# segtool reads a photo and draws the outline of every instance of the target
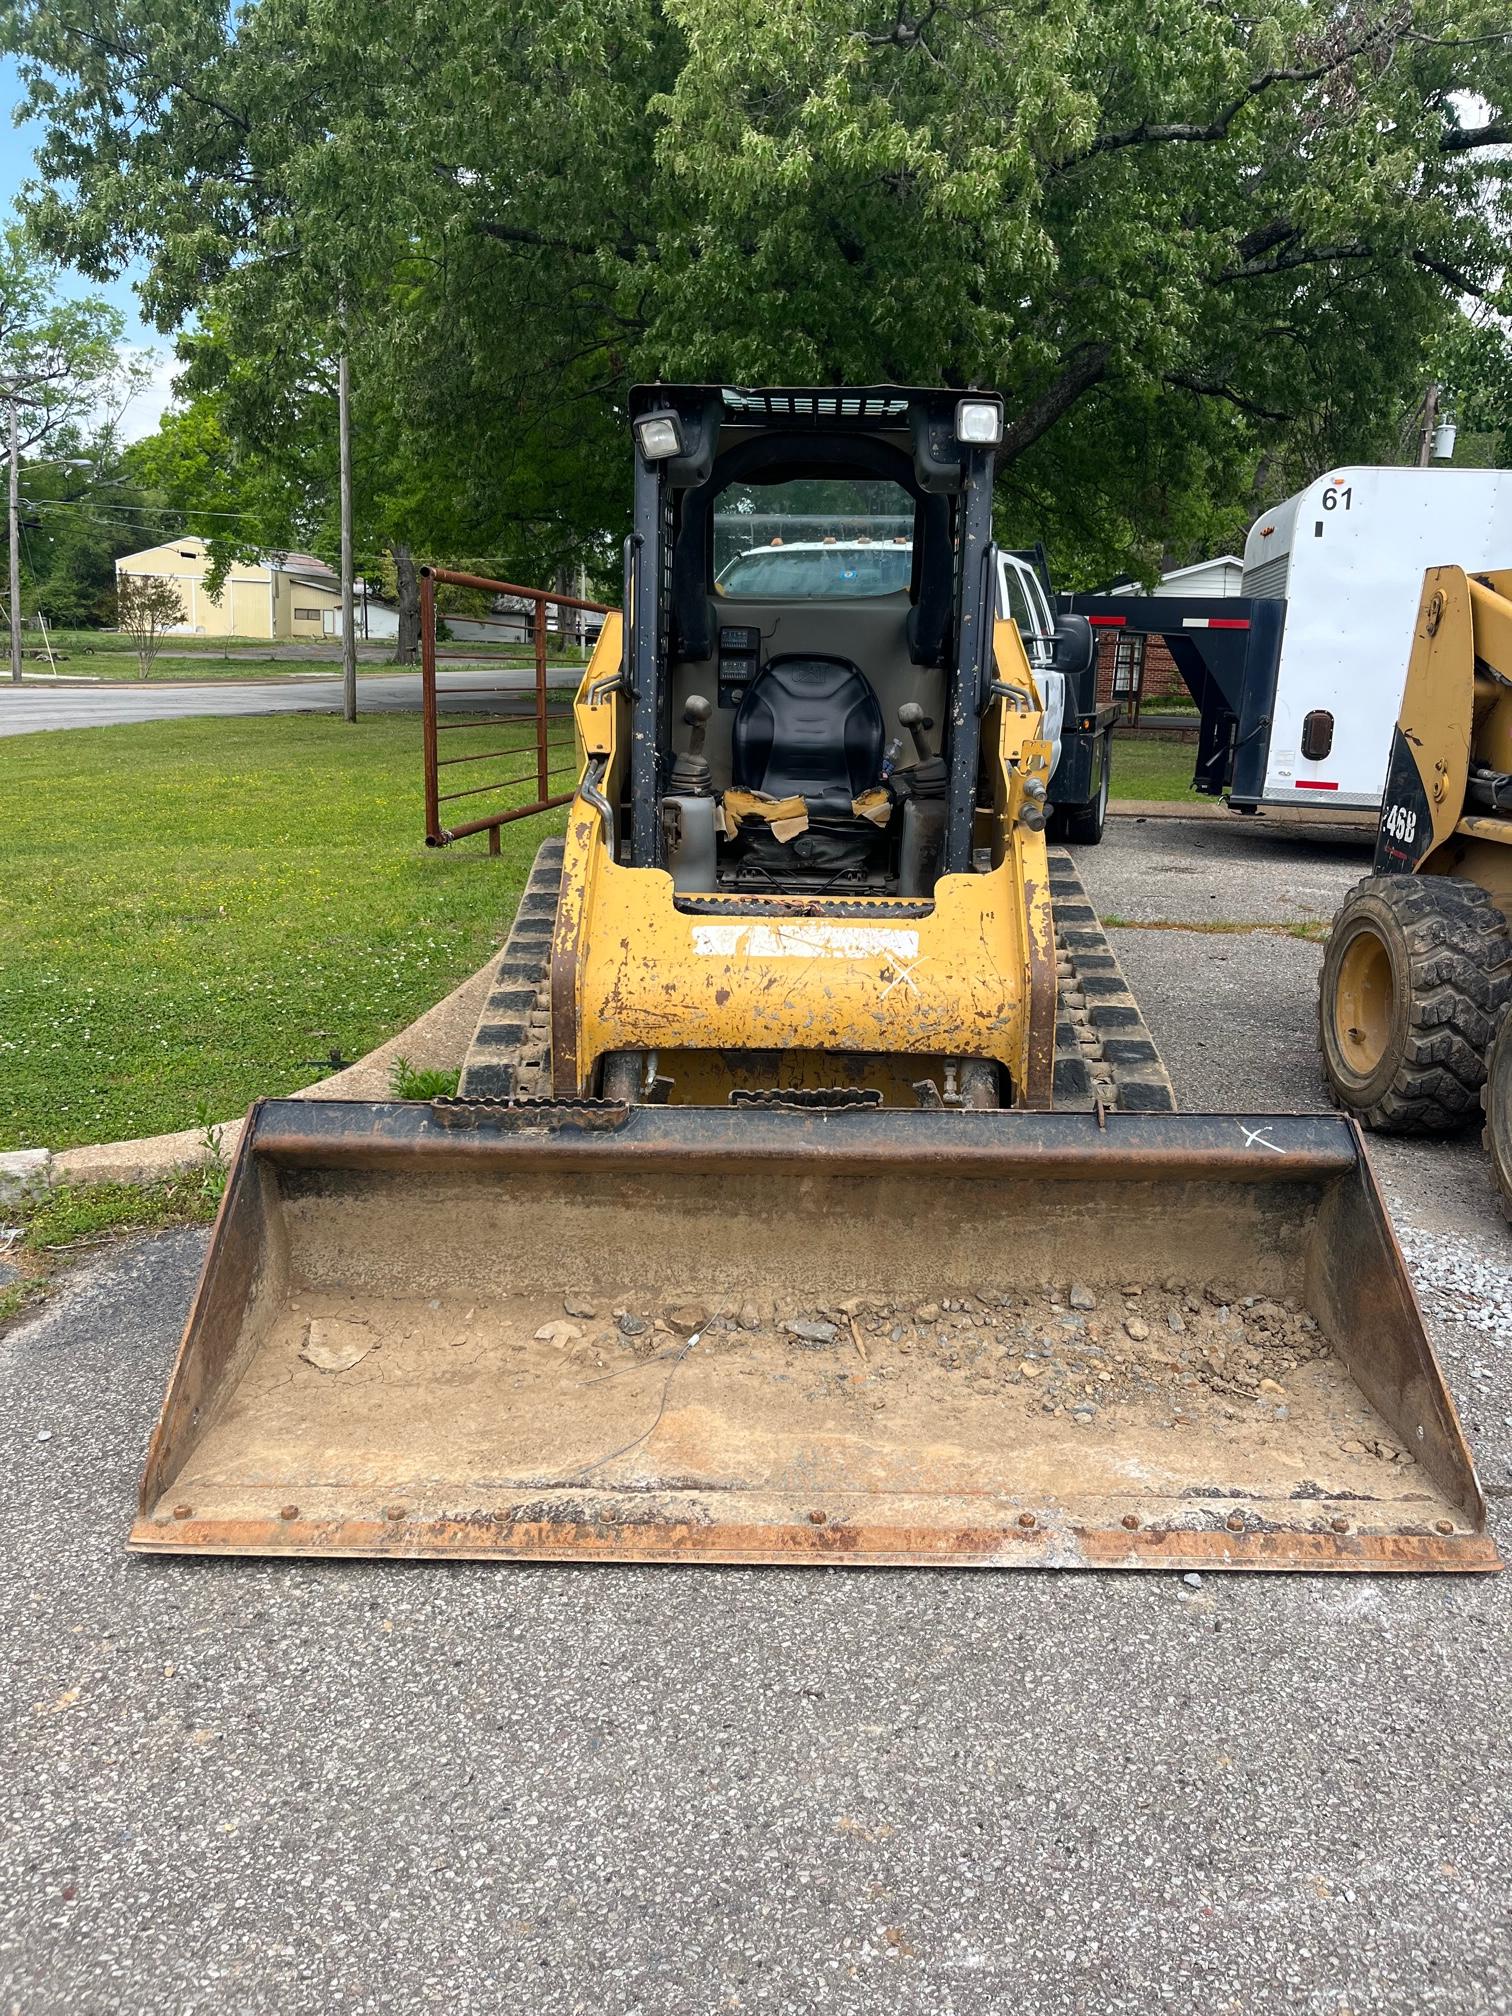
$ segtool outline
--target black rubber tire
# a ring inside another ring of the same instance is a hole
[[[1058,841],[1083,846],[1099,845],[1104,831],[1110,792],[1112,744],[1110,734],[1105,740],[1101,777],[1097,794],[1087,805],[1057,809],[1053,823],[1054,830],[1051,837]]]
[[[1481,1089],[1481,1101],[1485,1119],[1482,1139],[1490,1158],[1504,1216],[1512,1221],[1512,1013],[1504,1014],[1488,1055],[1486,1079]]]
[[[1337,913],[1324,954],[1319,994],[1319,1040],[1324,1072],[1336,1102],[1374,1131],[1407,1134],[1447,1133],[1465,1125],[1477,1110],[1492,1038],[1512,986],[1512,938],[1505,919],[1479,884],[1451,876],[1369,876],[1356,885]],[[1359,974],[1373,959],[1378,975],[1380,1030],[1375,1056],[1350,1057],[1342,1002],[1359,993]]]

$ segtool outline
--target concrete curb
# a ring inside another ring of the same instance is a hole
[[[245,1120],[239,1117],[213,1126],[58,1151],[26,1150],[0,1160],[0,1199],[5,1198],[6,1164],[25,1158],[25,1184],[32,1189],[63,1183],[144,1182],[232,1158],[239,1143]],[[415,1069],[460,1069],[479,1018],[497,960],[497,954],[420,1017],[352,1065],[293,1093],[292,1097],[368,1100],[390,1098],[390,1074],[394,1061],[403,1055]]]

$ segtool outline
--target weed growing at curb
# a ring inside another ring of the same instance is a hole
[[[149,1183],[106,1182],[57,1186],[19,1208],[23,1249],[36,1254],[61,1254],[132,1231],[156,1230],[210,1221],[213,1217],[226,1181],[223,1166],[180,1171]]]
[[[223,1163],[183,1170],[148,1183],[107,1182],[57,1186],[7,1208],[18,1236],[6,1249],[22,1268],[22,1278],[0,1289],[0,1330],[44,1299],[53,1275],[81,1254],[133,1233],[165,1230],[212,1221],[227,1179]]]
[[[395,1099],[406,1101],[424,1101],[455,1096],[460,1082],[460,1070],[417,1069],[403,1056],[394,1059],[390,1073],[390,1092]]]

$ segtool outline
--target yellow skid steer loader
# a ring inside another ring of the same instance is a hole
[[[1374,872],[1351,891],[1334,922],[1321,975],[1320,1040],[1324,1066],[1336,1099],[1373,1129],[1402,1133],[1449,1133],[1485,1112],[1484,1133],[1504,1209],[1512,1217],[1512,1036],[1506,1010],[1512,995],[1512,653],[1512,569],[1469,576],[1458,567],[1438,567],[1425,576],[1378,830]]]
[[[1083,618],[1029,642],[998,612],[990,501],[1003,411],[994,395],[897,388],[763,390],[657,386],[633,394],[634,526],[626,547],[623,619],[608,619],[575,704],[581,770],[564,838],[541,849],[455,1100],[366,1104],[266,1100],[252,1110],[149,1457],[132,1544],[147,1551],[610,1561],[1473,1570],[1498,1566],[1473,1468],[1353,1123],[1342,1116],[1181,1116],[1108,953],[1084,957],[1089,912],[1052,902],[1071,870],[1045,850],[1054,671],[1081,671],[1092,642]]]

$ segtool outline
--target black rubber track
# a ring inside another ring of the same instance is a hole
[[[461,1074],[458,1096],[469,1098],[542,1098],[551,1096],[549,991],[549,966],[565,845],[560,837],[546,840],[537,852]]]
[[[1375,1131],[1406,1134],[1446,1133],[1464,1126],[1478,1109],[1492,1038],[1512,987],[1512,938],[1504,917],[1481,886],[1456,876],[1371,876],[1354,886],[1335,918],[1320,974],[1319,1036],[1324,1072],[1336,1102]],[[1331,1040],[1338,971],[1355,920],[1364,917],[1390,956],[1396,1001],[1392,1033],[1379,1067],[1367,1080],[1346,1071]]]

